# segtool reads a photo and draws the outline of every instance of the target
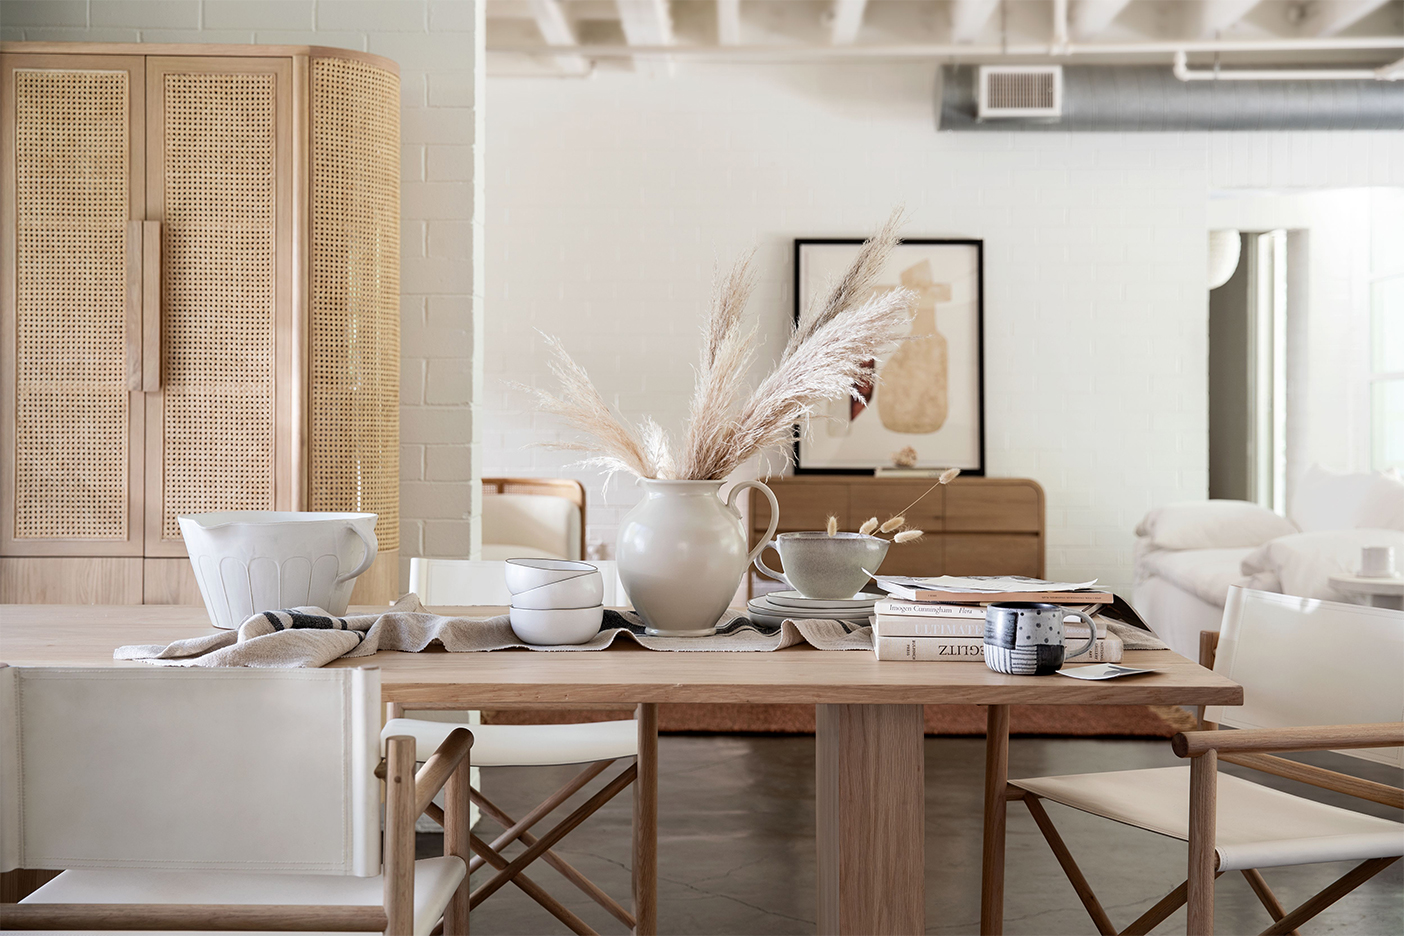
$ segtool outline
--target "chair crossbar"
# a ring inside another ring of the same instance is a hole
[[[500,851],[581,789],[615,762],[614,760],[593,762],[560,788],[517,821],[504,823],[504,831],[492,841],[492,848]],[[489,802],[479,789],[474,788],[471,792],[473,802],[490,815],[495,812],[505,815],[499,808]],[[470,873],[481,867],[482,861],[475,857],[475,862],[470,867]],[[493,816],[496,821],[503,821]]]
[[[638,771],[637,763],[631,765],[618,775],[608,784],[514,859],[507,867],[473,891],[470,900],[470,908],[478,905],[524,868],[534,861],[557,842],[634,781]]]
[[[509,880],[579,936],[598,936],[597,932],[527,876],[524,871],[519,871]],[[470,839],[474,853],[484,856],[487,862],[496,869],[503,870],[508,867],[509,862],[476,834],[471,834]]]
[[[34,904],[0,904],[0,930],[80,930],[113,929],[238,931],[245,930],[364,932],[383,932],[387,927],[386,910],[379,906],[232,905],[190,904]]]
[[[590,880],[581,872],[551,849],[547,849],[540,858],[549,865],[632,931],[635,927],[635,918],[631,913]],[[510,829],[518,825],[510,816],[482,796],[479,805],[487,815]],[[523,844],[530,848],[539,840],[524,829],[517,834]],[[485,847],[497,853],[497,846],[484,843]]]
[[[1084,906],[1091,917],[1101,936],[1115,936],[1117,930],[1087,881],[1036,795],[1029,794],[1024,797],[1024,802]]]
[[[1393,857],[1368,859],[1346,873],[1262,932],[1261,936],[1283,936],[1310,920],[1356,888],[1401,858]]]
[[[1121,936],[1147,936],[1155,926],[1162,922],[1187,902],[1188,881],[1185,881],[1150,908],[1140,917],[1121,932]],[[1215,871],[1215,879],[1223,875],[1224,871]]]
[[[1255,869],[1241,869],[1242,874],[1274,921],[1279,921],[1286,916],[1286,911],[1259,871]],[[1299,932],[1294,929],[1288,936],[1300,936]]]

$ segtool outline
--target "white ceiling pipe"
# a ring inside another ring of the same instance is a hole
[[[999,4],[1000,0],[953,0],[950,10],[952,29],[952,39],[955,43],[964,44],[973,42],[979,35]]]
[[[580,45],[571,52],[595,58],[626,58],[644,54],[720,59],[939,58],[964,60],[1014,57],[1046,57],[1054,54],[1048,43],[966,45],[933,43],[836,46],[747,45],[736,47],[689,45]],[[1070,44],[1064,55],[1068,57],[1107,55],[1171,55],[1175,53],[1345,51],[1404,49],[1404,36],[1340,37],[1264,40],[1219,40]],[[491,44],[486,51],[538,55],[551,50],[540,45],[513,43]]]
[[[1054,48],[1060,50],[1059,55],[1069,47],[1069,17],[1068,0],[1054,0],[1053,21],[1053,31],[1052,44]]]
[[[1086,40],[1104,31],[1130,2],[1130,0],[1072,0],[1070,7],[1070,29],[1073,36],[1080,40]]]
[[[1376,69],[1228,69],[1192,70],[1188,68],[1186,52],[1176,52],[1172,66],[1175,77],[1184,82],[1195,81],[1264,81],[1375,80],[1393,81],[1404,77],[1399,62]]]
[[[831,12],[832,19],[830,43],[834,45],[852,45],[856,40],[861,29],[867,0],[834,0]]]
[[[717,0],[716,6],[718,39],[719,44],[732,46],[741,44],[741,22],[739,6],[741,0]]]

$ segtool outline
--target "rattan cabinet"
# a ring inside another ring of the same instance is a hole
[[[399,327],[399,79],[395,63],[362,53],[322,48],[11,43],[0,46],[0,183],[4,195],[0,221],[0,602],[198,603],[177,522],[178,515],[219,509],[366,510],[379,513],[380,560],[359,582],[354,600],[389,599],[397,584]]]

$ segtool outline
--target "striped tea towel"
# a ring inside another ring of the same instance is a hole
[[[590,651],[606,649],[617,638],[630,639],[648,649],[675,651],[773,651],[805,642],[821,650],[871,650],[870,628],[837,621],[797,620],[770,627],[754,624],[740,612],[728,612],[714,636],[695,638],[656,637],[645,634],[642,620],[632,612],[606,611],[601,630],[592,640],[580,645],[538,646],[522,643],[511,630],[508,615],[477,619],[441,616],[426,611],[412,592],[381,613],[337,618],[317,607],[263,612],[252,616],[237,629],[160,645],[119,646],[113,658],[163,665],[226,667],[321,667],[336,659],[368,656],[380,650],[419,652],[437,641],[452,652],[523,648],[547,651]]]

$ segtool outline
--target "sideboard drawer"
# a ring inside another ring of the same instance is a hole
[[[772,487],[780,506],[778,532],[825,530],[829,516],[836,516],[841,529],[852,529],[849,507],[850,492],[848,484],[777,485]],[[769,507],[764,497],[753,490],[751,515],[753,528],[759,532],[765,532],[769,522]]]
[[[955,575],[986,575],[993,574],[1043,577],[1042,537],[1028,534],[980,533],[962,533],[945,535],[944,574]]]
[[[946,488],[945,513],[945,530],[965,532],[1020,532],[1038,534],[1043,531],[1043,499],[1041,489],[1031,482],[993,483],[962,483],[958,480]]]

